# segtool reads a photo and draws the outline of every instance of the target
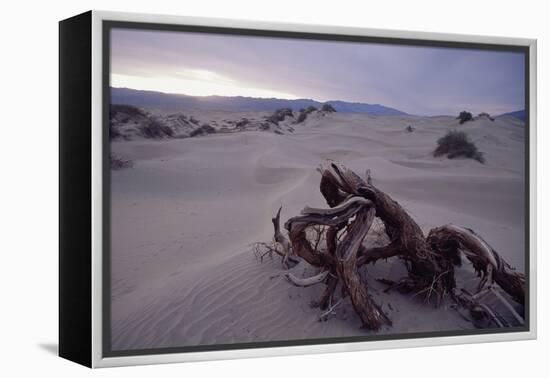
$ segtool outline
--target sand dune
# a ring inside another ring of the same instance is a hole
[[[361,174],[370,168],[376,185],[391,195],[405,207],[425,231],[437,225],[452,223],[474,228],[509,262],[520,270],[524,270],[524,145],[522,124],[506,116],[492,121],[481,119],[461,125],[453,117],[375,116],[337,113],[310,119],[285,135],[256,131],[159,141],[144,140],[112,142],[112,151],[135,162],[134,168],[112,172],[112,341],[114,350],[348,336],[370,334],[360,328],[360,321],[346,301],[329,321],[319,322],[319,309],[310,306],[323,289],[320,285],[304,289],[292,287],[280,277],[283,268],[278,260],[257,261],[249,248],[252,242],[272,240],[271,218],[279,206],[283,204],[283,219],[297,214],[305,205],[326,207],[318,188],[320,175],[314,169],[325,159],[337,159]],[[398,293],[385,293],[375,278],[403,276],[405,268],[391,260],[368,267],[366,277],[377,300],[394,321],[393,326],[382,329],[379,333],[403,333],[423,331],[468,329],[474,327],[450,307],[434,308]],[[432,158],[437,138],[454,128],[466,131],[486,157],[486,164],[466,159]],[[475,274],[466,263],[457,274],[469,284],[475,285]],[[293,269],[301,276],[306,268],[300,264]],[[202,120],[208,119],[207,113],[193,115]],[[404,129],[409,124],[416,129],[411,134]]]

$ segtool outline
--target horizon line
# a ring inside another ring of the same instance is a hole
[[[184,93],[172,92],[165,92],[158,90],[143,89],[139,89],[128,87],[117,87],[109,86],[109,88],[114,89],[125,89],[138,91],[160,93],[168,95],[178,95],[197,98],[214,97],[237,98],[243,98],[260,99],[271,100],[273,99],[285,101],[298,101],[303,100],[314,101],[319,103],[340,102],[344,102],[352,104],[376,105],[391,108],[391,107],[383,105],[379,103],[372,103],[357,101],[335,100],[330,100],[324,101],[312,98],[301,97],[290,99],[292,98],[268,97],[242,96],[242,95],[233,96],[219,95],[215,94],[207,95],[192,95]],[[391,109],[399,110],[395,108]]]
[[[293,101],[312,101],[324,104],[334,102],[342,102],[351,104],[355,104],[376,106],[380,106],[385,108],[392,109],[411,116],[435,117],[442,116],[455,116],[450,114],[443,114],[425,115],[408,113],[397,108],[392,107],[380,104],[381,103],[372,103],[356,101],[336,100],[332,100],[322,101],[311,98],[306,98],[304,97],[292,99],[274,97],[270,97],[238,96],[228,96],[212,94],[213,95],[190,95],[185,93],[165,92],[157,90],[143,89],[139,89],[128,87],[116,87],[109,85],[109,89],[123,89],[135,91],[158,93],[166,95],[182,96],[196,98],[220,97],[221,98],[245,98],[261,100],[270,100]],[[525,111],[525,107],[521,108],[517,108],[498,114],[497,116],[503,115],[520,111]]]

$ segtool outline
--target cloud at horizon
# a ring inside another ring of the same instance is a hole
[[[499,114],[524,108],[524,57],[522,53],[429,47],[421,47],[368,43],[325,41],[266,37],[236,36],[183,32],[113,29],[111,37],[111,86],[200,96],[211,95],[288,98],[311,98],[319,101],[338,100],[386,105],[412,114],[426,115],[455,114],[462,110]]]

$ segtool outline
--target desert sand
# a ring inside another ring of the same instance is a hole
[[[111,151],[134,162],[133,168],[112,172],[112,281],[112,349],[118,350],[371,335],[372,331],[364,330],[348,299],[325,321],[319,321],[320,310],[309,304],[319,298],[323,284],[300,289],[283,280],[281,259],[258,261],[250,249],[253,242],[270,242],[273,236],[271,218],[282,204],[282,221],[299,213],[304,206],[327,207],[319,191],[320,176],[315,167],[327,159],[337,160],[360,174],[370,169],[375,185],[390,195],[404,207],[426,232],[432,227],[452,223],[474,229],[519,271],[524,272],[524,123],[511,117],[498,117],[494,122],[483,118],[461,125],[452,117],[380,116],[334,113],[312,118],[283,135],[260,131],[208,135],[182,139],[113,141]],[[472,329],[472,325],[447,303],[436,309],[417,298],[395,292],[386,293],[376,278],[399,278],[407,273],[399,261],[390,259],[366,267],[369,290],[393,321],[393,326],[382,328],[377,334]],[[485,155],[485,165],[470,159],[433,158],[437,140],[451,129],[464,130]],[[475,287],[477,279],[471,265],[465,261],[458,273],[461,283]],[[295,275],[313,274],[300,264],[293,269]],[[217,115],[216,119],[232,116],[237,119],[242,115]],[[195,116],[202,121],[210,117],[200,113]],[[414,127],[414,132],[406,132],[407,125]]]

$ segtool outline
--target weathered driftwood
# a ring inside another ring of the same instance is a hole
[[[524,305],[525,287],[525,276],[521,273],[515,271],[486,241],[470,229],[453,225],[446,225],[431,230],[427,239],[433,248],[447,254],[457,254],[460,250],[472,264],[477,273],[481,278],[478,290],[481,291],[487,284],[492,285],[494,281],[517,302]]]
[[[287,280],[295,286],[302,287],[306,287],[314,285],[322,282],[326,278],[329,273],[328,269],[321,272],[313,276],[305,278],[300,277],[296,277],[296,276],[289,272],[285,272],[283,275]]]
[[[281,245],[283,251],[283,255],[282,262],[284,266],[288,267],[288,259],[291,252],[291,248],[290,243],[286,237],[280,232],[280,217],[282,206],[281,206],[278,211],[276,215],[272,220],[274,227],[274,240]]]
[[[460,294],[455,295],[456,303],[469,310],[473,324],[477,327],[482,328],[490,327],[493,324],[498,327],[502,328],[504,327],[523,326],[525,323],[523,315],[519,313],[509,301],[500,293],[500,290],[497,286],[489,285],[486,288],[474,294],[469,293],[466,289],[462,289]],[[489,306],[483,303],[484,299],[491,293],[503,306],[508,314],[512,316],[512,321],[508,320],[502,314],[494,310]]]
[[[373,207],[369,206],[364,206],[358,213],[354,221],[349,225],[346,236],[337,247],[336,253],[338,277],[341,279],[346,291],[349,295],[353,306],[356,312],[359,316],[364,326],[369,329],[378,329],[383,323],[391,325],[391,321],[382,310],[374,301],[368,293],[366,282],[362,281],[357,266],[357,253],[363,240],[370,228],[374,217],[375,211]]]
[[[321,191],[329,204],[337,203],[338,199],[335,197],[327,198],[327,194],[332,196],[335,192],[341,198],[347,195],[368,199],[372,201],[376,210],[376,215],[384,223],[386,232],[391,242],[386,246],[371,249],[361,248],[358,261],[359,265],[375,262],[380,259],[386,259],[394,256],[398,256],[405,261],[409,274],[408,278],[399,283],[400,286],[419,291],[426,290],[429,300],[433,293],[438,301],[446,294],[451,292],[455,285],[453,263],[457,260],[447,256],[443,256],[432,250],[418,225],[401,206],[388,195],[374,186],[374,185],[363,180],[352,171],[340,165],[331,163],[321,169],[324,181],[324,187]]]
[[[328,205],[328,209],[303,208],[301,215],[288,219],[284,226],[288,233],[288,240],[280,231],[280,208],[272,220],[274,227],[274,239],[282,248],[283,263],[288,267],[288,259],[301,258],[311,265],[318,268],[320,273],[309,278],[299,278],[288,272],[284,276],[296,286],[307,286],[323,282],[327,285],[319,301],[320,308],[326,311],[323,317],[332,312],[336,288],[341,284],[343,297],[349,295],[354,309],[366,328],[376,330],[385,324],[390,325],[391,321],[369,294],[367,284],[361,277],[359,270],[362,266],[396,256],[405,263],[409,275],[397,283],[384,279],[380,281],[403,290],[415,292],[415,296],[421,294],[428,301],[435,299],[437,304],[448,294],[458,303],[474,311],[485,311],[488,318],[496,318],[486,306],[471,299],[456,298],[454,267],[461,264],[461,254],[465,255],[481,278],[478,291],[491,290],[494,282],[520,304],[524,303],[525,282],[523,274],[514,271],[491,246],[472,230],[452,225],[448,225],[432,229],[426,238],[415,220],[390,196],[373,185],[369,169],[364,180],[346,167],[331,162],[319,168],[321,175],[320,190]],[[376,216],[383,222],[389,243],[383,247],[367,248],[362,244]],[[325,248],[319,249],[319,234],[313,246],[308,238],[307,230],[312,227],[323,227],[325,231]]]

